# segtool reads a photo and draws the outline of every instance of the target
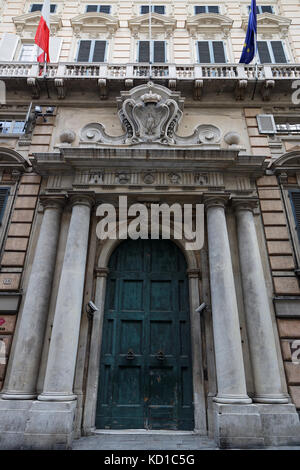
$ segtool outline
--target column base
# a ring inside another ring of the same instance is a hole
[[[4,391],[1,395],[1,399],[8,400],[32,400],[36,399],[37,395],[38,394],[29,394],[16,391]]]
[[[262,429],[261,418],[256,405],[250,404],[225,404],[213,403],[214,433],[214,438],[218,446],[222,449],[228,449],[232,448],[237,449],[247,449],[260,448],[264,447],[264,439],[262,433]]]
[[[217,396],[213,398],[213,401],[217,403],[224,404],[251,404],[253,400],[246,395],[232,395],[218,394]]]
[[[76,408],[76,402],[60,403],[49,403],[25,400],[0,400],[0,450],[67,450],[72,448],[72,443],[74,435],[74,420]]]
[[[290,403],[288,404],[261,404],[257,403],[256,406],[260,414],[262,423],[262,430],[266,447],[267,446],[296,446],[300,445],[300,425],[299,416],[294,405]]]
[[[286,395],[282,394],[261,394],[253,397],[253,402],[257,403],[268,404],[288,404],[290,400],[289,399]]]
[[[52,393],[48,392],[50,393],[43,393],[41,394],[37,397],[38,401],[53,402],[62,402],[73,401],[77,400],[77,396],[73,394],[66,394]]]

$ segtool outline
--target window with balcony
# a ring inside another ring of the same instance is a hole
[[[163,5],[152,5],[151,8],[151,12],[157,13],[160,14],[165,14],[165,6]],[[140,8],[140,13],[143,14],[148,14],[149,12],[149,5],[142,5]]]
[[[41,11],[43,6],[43,4],[42,3],[39,3],[35,4],[31,4],[30,8],[30,12]],[[53,14],[56,12],[57,5],[55,4],[50,4],[50,13]]]
[[[107,41],[103,40],[80,40],[78,49],[77,58],[77,62],[106,62],[107,45]]]
[[[274,10],[273,6],[269,5],[265,5],[261,6],[256,6],[257,14],[269,13],[274,14]],[[249,13],[251,8],[251,7],[249,4],[248,9]]]
[[[219,14],[220,12],[219,6],[212,6],[214,5],[205,6],[200,5],[194,7],[194,11],[197,16],[197,14],[210,13],[214,13]]]
[[[24,132],[25,121],[23,120],[2,120],[0,117],[0,135],[3,134],[23,134]]]
[[[261,64],[274,64],[287,63],[288,61],[283,42],[281,41],[257,41],[257,45],[259,58]]]
[[[111,5],[99,5],[91,4],[86,6],[86,13],[97,12],[109,14],[111,13]]]
[[[166,41],[139,41],[138,48],[138,62],[145,63],[150,63],[150,46],[151,50],[152,59],[153,63],[166,63]]]
[[[227,63],[224,41],[198,41],[197,46],[198,62],[206,64],[221,63]]]
[[[19,60],[21,62],[36,62],[37,60],[37,46],[34,44],[23,44],[20,51]]]

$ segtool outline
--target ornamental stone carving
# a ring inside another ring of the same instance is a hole
[[[184,100],[181,96],[180,92],[173,91],[163,86],[151,82],[138,86],[128,91],[123,91],[117,101],[119,110],[118,114],[124,130],[124,134],[120,136],[111,136],[106,133],[104,126],[100,123],[90,123],[83,128],[80,133],[80,146],[93,146],[96,144],[114,146],[148,145],[169,146],[205,146],[216,149],[220,147],[221,133],[220,129],[213,125],[199,125],[190,136],[180,136],[176,133],[183,114],[183,110]]]

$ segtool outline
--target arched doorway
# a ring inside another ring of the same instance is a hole
[[[109,264],[109,273],[106,294],[96,416],[96,428],[101,429],[159,429],[192,430],[194,425],[191,346],[187,268],[185,259],[178,247],[172,242],[167,240],[128,240],[121,243],[112,254]]]

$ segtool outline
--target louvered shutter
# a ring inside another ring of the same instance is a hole
[[[92,40],[81,40],[80,42],[78,54],[77,58],[77,62],[89,62],[90,52]]]
[[[93,62],[104,62],[105,60],[106,45],[106,41],[95,41],[95,44],[93,56]]]
[[[164,63],[166,62],[165,45],[165,41],[154,41],[154,45],[153,58],[154,63]]]
[[[198,41],[198,48],[199,62],[202,63],[211,63],[210,53],[209,46],[209,42],[207,41]]]
[[[149,62],[150,58],[150,52],[149,45],[149,41],[140,41],[139,44],[139,62]]]
[[[271,45],[275,61],[275,63],[287,63],[287,61],[283,46],[282,41],[271,41]]]
[[[160,14],[165,14],[165,6],[154,6],[154,12]]]
[[[149,13],[149,6],[147,5],[142,5],[141,8],[141,14],[145,14]]]
[[[213,41],[212,45],[213,47],[214,59],[214,63],[225,63],[226,61],[225,55],[224,44],[222,41]]]
[[[261,6],[260,8],[262,13],[273,13],[273,7],[271,6]]]
[[[10,61],[14,60],[14,56],[16,51],[19,40],[18,36],[15,35],[10,33],[4,33],[0,43],[0,61],[7,62],[5,61]]]
[[[195,14],[202,14],[206,12],[206,10],[205,6],[195,6]]]
[[[97,12],[98,8],[98,6],[96,5],[87,5],[86,7],[86,11],[87,13],[92,12]]]
[[[269,52],[268,43],[265,41],[257,41],[257,45],[260,62],[260,63],[264,64],[265,63],[272,63],[272,60]]]
[[[257,120],[259,131],[262,134],[276,134],[276,125],[273,114],[261,114],[256,116]]]
[[[41,11],[42,9],[42,4],[32,4],[31,7],[30,11],[32,12]]]
[[[219,11],[219,7],[217,6],[208,6],[208,12],[211,13],[217,13],[218,15]]]
[[[111,9],[110,5],[101,5],[100,8],[100,12],[103,13],[110,14],[110,9]]]
[[[1,225],[5,210],[6,204],[7,204],[7,200],[10,190],[9,188],[0,188],[0,225]]]
[[[55,36],[51,36],[50,38],[49,45],[49,50],[50,60],[52,63],[56,63],[59,62],[59,58],[61,50],[63,39]]]
[[[298,235],[299,241],[300,243],[300,192],[299,190],[297,191],[290,191],[289,194],[293,211],[294,216],[295,220],[296,226],[295,225]]]

